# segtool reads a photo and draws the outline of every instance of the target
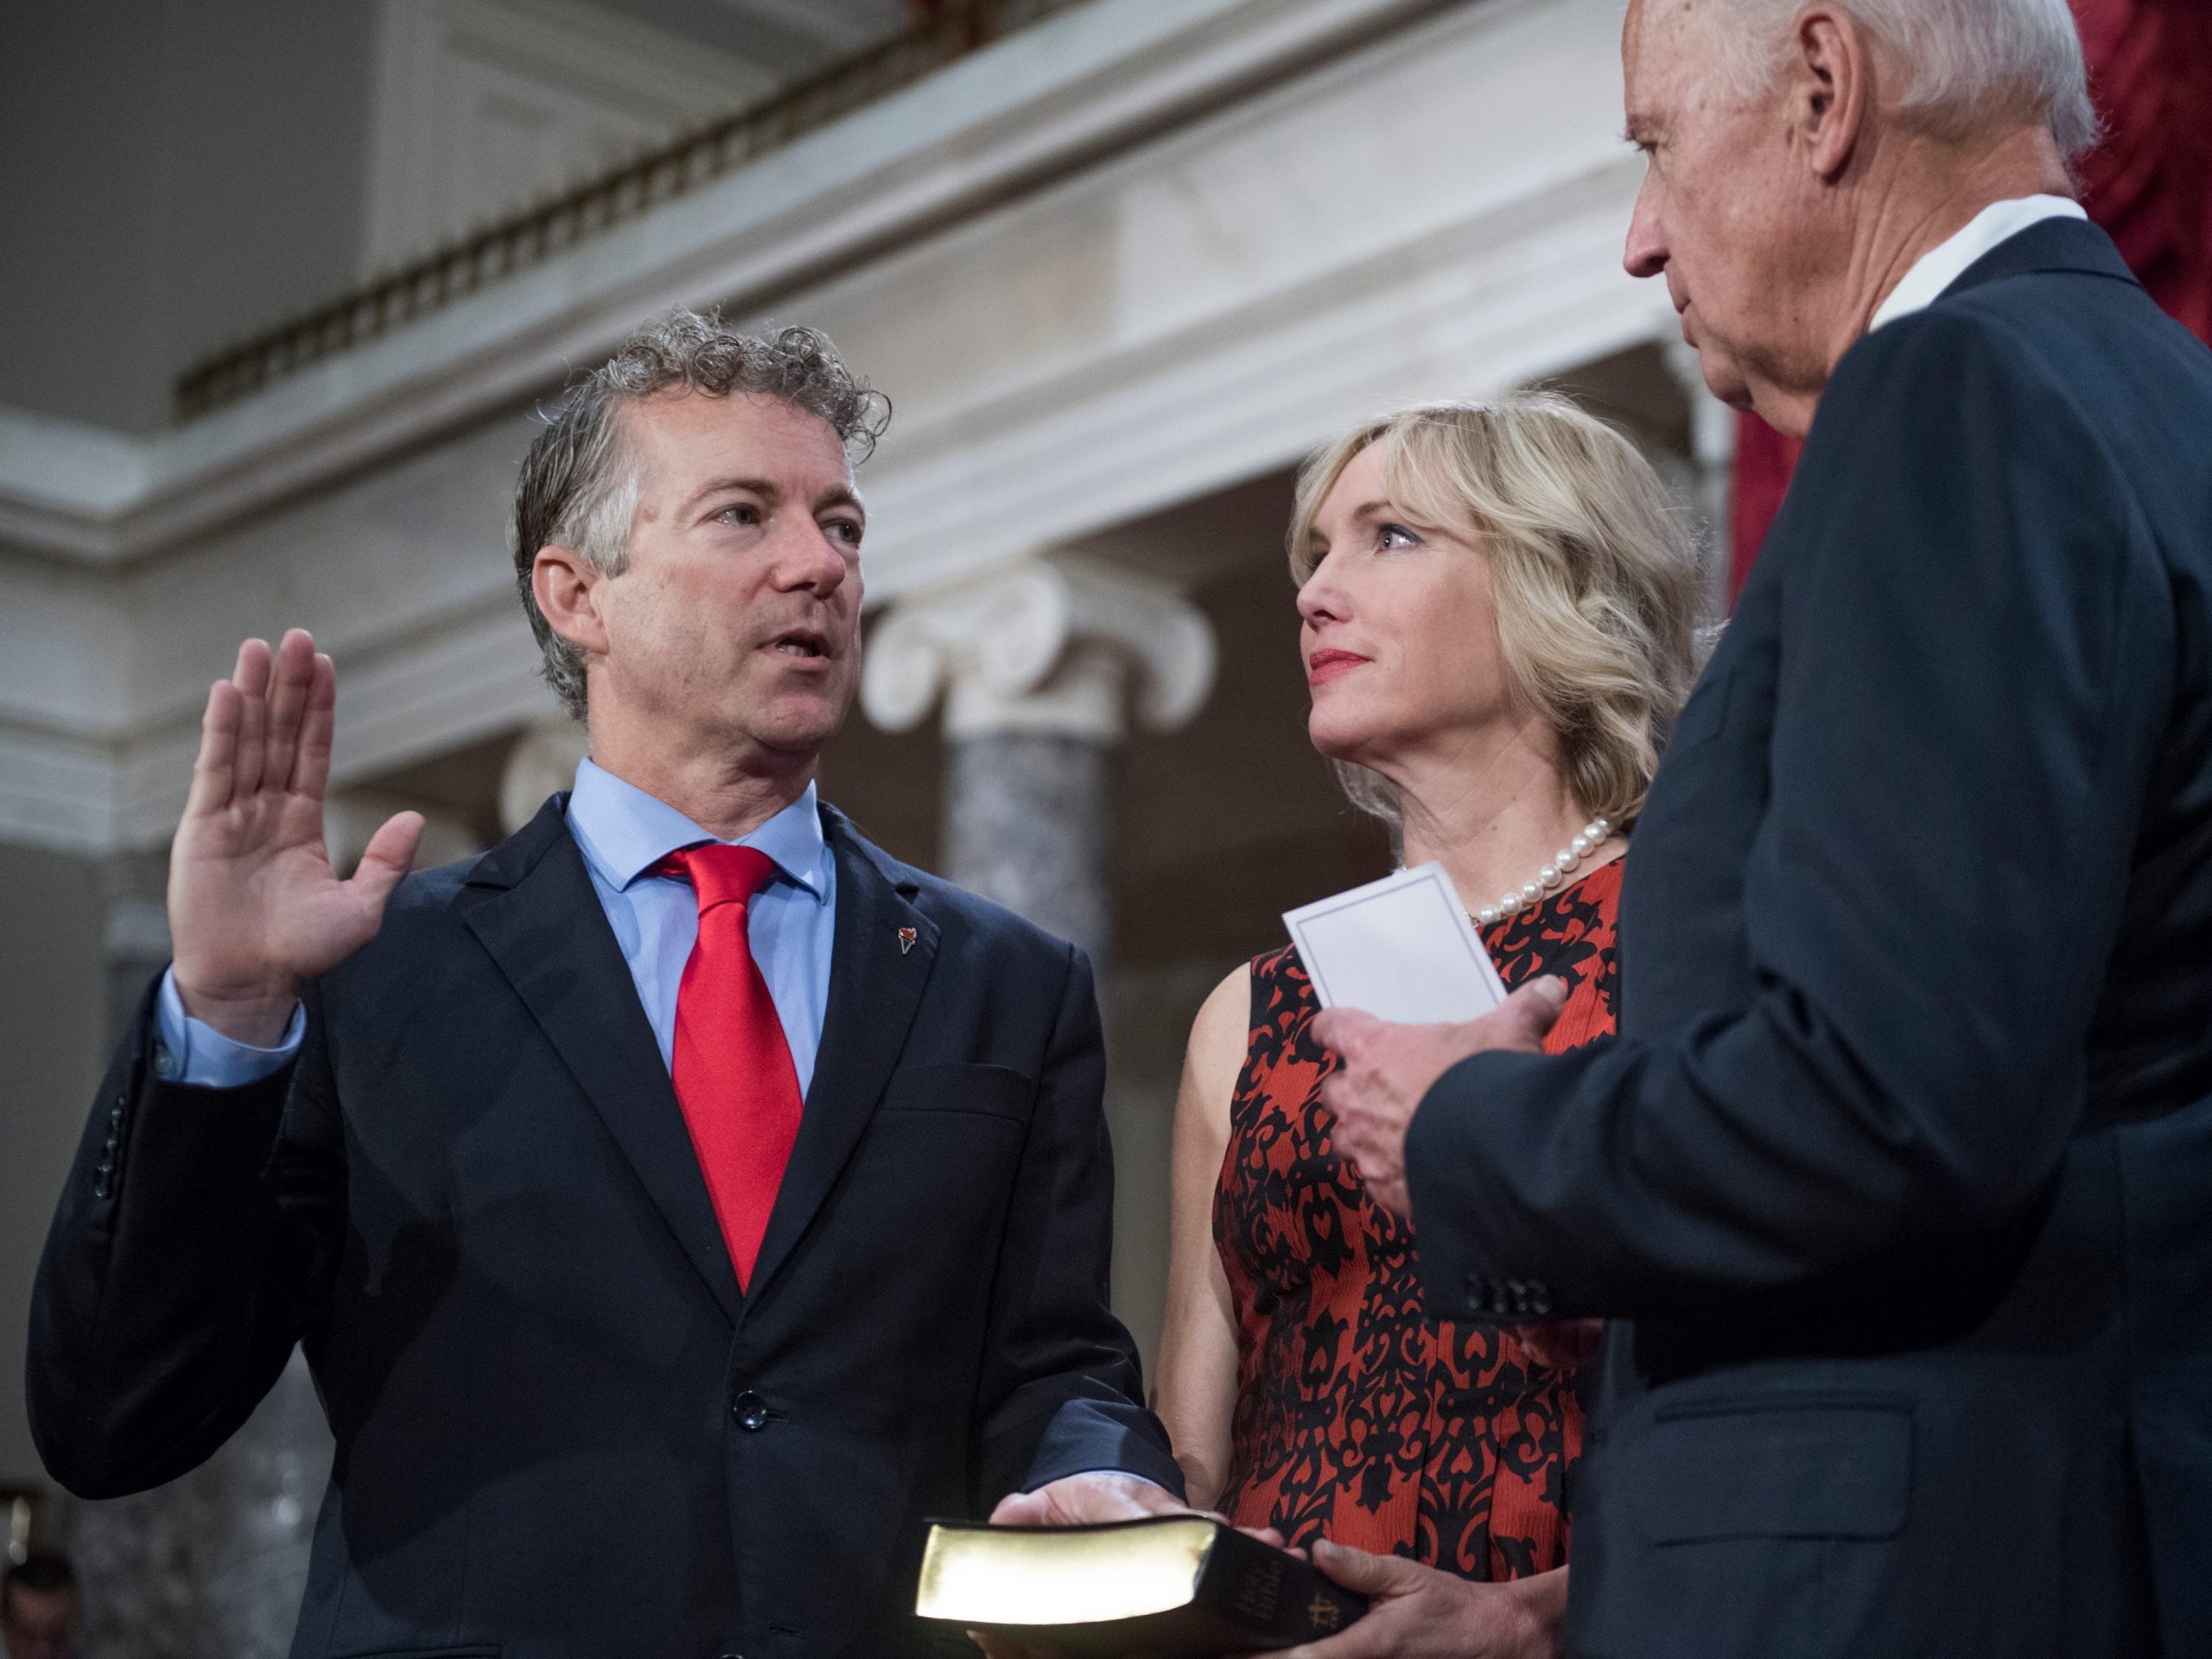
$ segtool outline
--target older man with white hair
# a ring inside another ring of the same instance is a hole
[[[1403,1029],[1340,1011],[1317,1027],[1343,1062],[1326,1094],[1370,1189],[1414,1220],[1427,1304],[1443,1319],[1614,1319],[1575,1522],[1567,1646],[1582,1656],[2212,1654],[2212,355],[2159,312],[2071,197],[2068,162],[2095,137],[2080,45],[2063,0],[1631,0],[1624,38],[1630,137],[1649,158],[1626,251],[1635,274],[1663,277],[1713,391],[1808,441],[1796,480],[1637,824],[1620,916],[1620,1038],[1558,1058],[1535,1053],[1557,995],[1538,986],[1472,1027]],[[1324,1548],[1324,1565],[1382,1599],[1376,1613],[1313,1656],[1492,1654],[1546,1646],[1560,1633],[1495,1587]]]

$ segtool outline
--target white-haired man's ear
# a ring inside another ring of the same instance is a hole
[[[1865,24],[1846,10],[1815,8],[1797,18],[1785,56],[1789,118],[1798,131],[1806,161],[1822,181],[1833,182],[1847,170],[1859,149],[1872,97],[1875,41]]]

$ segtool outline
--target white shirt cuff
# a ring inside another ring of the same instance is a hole
[[[154,1071],[164,1081],[197,1087],[232,1090],[257,1082],[283,1069],[300,1050],[304,1036],[304,1008],[297,1006],[277,1047],[262,1048],[231,1040],[206,1023],[188,1017],[183,1007],[172,969],[164,974],[157,1000],[156,1044],[153,1058]]]

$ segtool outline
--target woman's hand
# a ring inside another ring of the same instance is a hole
[[[1601,1349],[1605,1326],[1601,1320],[1584,1319],[1507,1327],[1537,1363],[1561,1372],[1571,1372],[1594,1360]]]
[[[1567,1569],[1503,1584],[1473,1583],[1413,1561],[1322,1542],[1312,1550],[1313,1561],[1338,1583],[1370,1597],[1370,1612],[1338,1636],[1292,1649],[1277,1659],[1552,1659],[1561,1651],[1566,1605]]]

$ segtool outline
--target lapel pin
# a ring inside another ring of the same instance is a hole
[[[897,934],[902,956],[910,952],[918,940],[918,930],[911,926],[899,928]]]

